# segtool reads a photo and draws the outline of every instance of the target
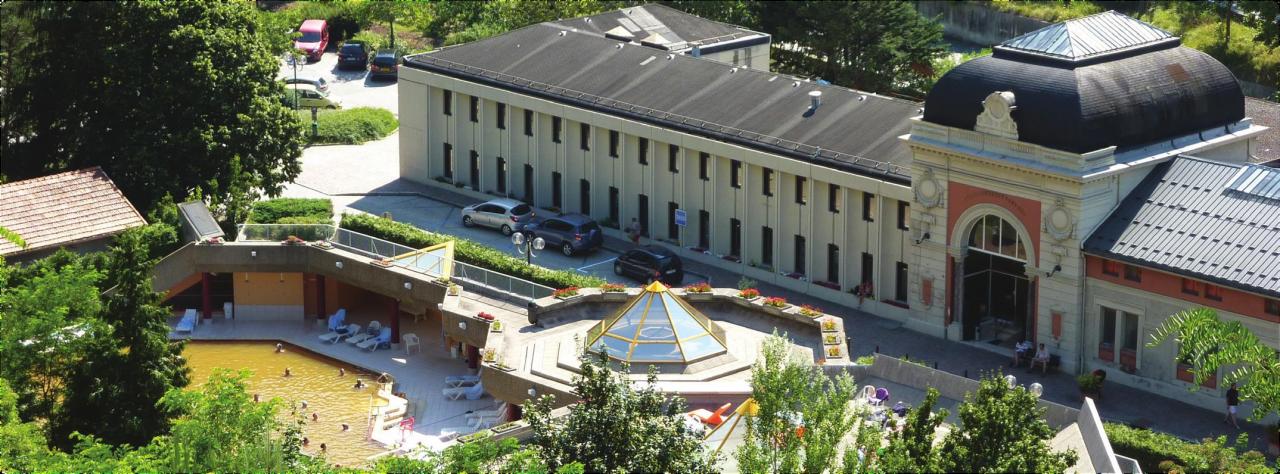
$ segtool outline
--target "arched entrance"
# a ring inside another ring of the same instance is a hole
[[[1034,285],[1027,273],[1028,255],[1034,251],[1015,225],[1000,216],[988,214],[973,220],[964,243],[966,248],[961,267],[961,297],[957,303],[962,325],[962,339],[991,343],[995,345],[1010,346],[1021,340],[1034,339]]]

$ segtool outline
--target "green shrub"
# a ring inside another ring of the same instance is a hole
[[[1280,46],[1273,47],[1256,39],[1260,31],[1248,25],[1236,22],[1231,25],[1231,36],[1225,43],[1220,18],[1213,14],[1185,12],[1173,7],[1161,6],[1148,11],[1141,19],[1181,37],[1183,45],[1205,52],[1224,64],[1241,79],[1257,82],[1274,87],[1280,80]]]
[[[996,0],[989,3],[992,7],[997,10],[1037,19],[1052,23],[1078,18],[1102,12],[1103,8],[1089,1],[1073,0],[1036,0],[1032,1],[1024,0]]]
[[[262,14],[277,16],[281,23],[292,25],[295,30],[303,21],[309,19],[323,19],[328,23],[331,43],[336,44],[347,38],[351,37],[368,26],[372,20],[372,14],[365,2],[295,2],[275,12],[266,12]]]
[[[1242,435],[1233,443],[1228,443],[1225,436],[1214,439],[1206,439],[1199,443],[1188,442],[1171,435],[1114,423],[1104,423],[1104,429],[1115,452],[1135,459],[1141,466],[1144,472],[1168,472],[1173,471],[1202,472],[1266,473],[1275,471],[1268,467],[1265,456],[1256,451],[1247,451],[1247,435]]]
[[[328,110],[320,111],[317,116],[318,124],[317,136],[311,138],[311,113],[308,109],[298,111],[299,118],[303,121],[305,132],[314,144],[358,144],[386,137],[398,128],[398,121],[390,111],[380,108],[361,107],[345,110]]]
[[[279,198],[254,203],[247,223],[260,224],[330,224],[333,216],[332,202],[328,199],[288,198]]]
[[[578,287],[597,287],[606,282],[601,278],[579,274],[570,271],[554,270],[534,265],[529,265],[525,261],[488,246],[450,235],[422,230],[412,225],[366,214],[343,214],[340,227],[411,247],[422,248],[452,240],[455,242],[455,260],[555,288]]]

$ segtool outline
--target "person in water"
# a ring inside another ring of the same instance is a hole
[[[357,379],[353,387],[355,389],[361,389],[365,387],[365,385],[362,379]]]
[[[260,401],[260,395],[255,393],[253,397],[253,401],[256,403],[259,403]]]
[[[300,402],[302,410],[306,410],[309,406],[308,402],[305,400],[303,400]]]
[[[305,446],[309,446],[309,439],[308,437],[304,437],[302,440],[302,444],[305,448]]]
[[[312,421],[314,422],[318,422],[318,413],[313,412],[312,417]]]
[[[348,423],[343,423],[339,426],[341,426],[341,431],[345,432],[348,431],[349,431],[350,427]]]
[[[283,353],[284,351],[284,347],[282,343],[277,343],[275,347],[275,352],[278,353]]]
[[[320,448],[321,452],[327,452],[327,447],[325,443],[321,443]]]
[[[286,377],[290,377],[291,375],[291,369],[289,368],[285,368],[283,376]]]
[[[345,376],[345,368],[341,368],[340,366],[338,374],[340,378],[341,377]]]

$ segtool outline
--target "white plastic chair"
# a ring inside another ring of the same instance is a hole
[[[412,354],[410,353],[411,347],[417,347],[420,353],[421,351],[420,340],[416,334],[412,333],[407,333],[402,335],[402,341],[405,347],[406,355]]]

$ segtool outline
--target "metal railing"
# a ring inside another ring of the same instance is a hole
[[[553,295],[554,289],[550,287],[465,263],[455,261],[451,278],[473,285],[482,286],[490,290],[511,295],[528,301]]]

